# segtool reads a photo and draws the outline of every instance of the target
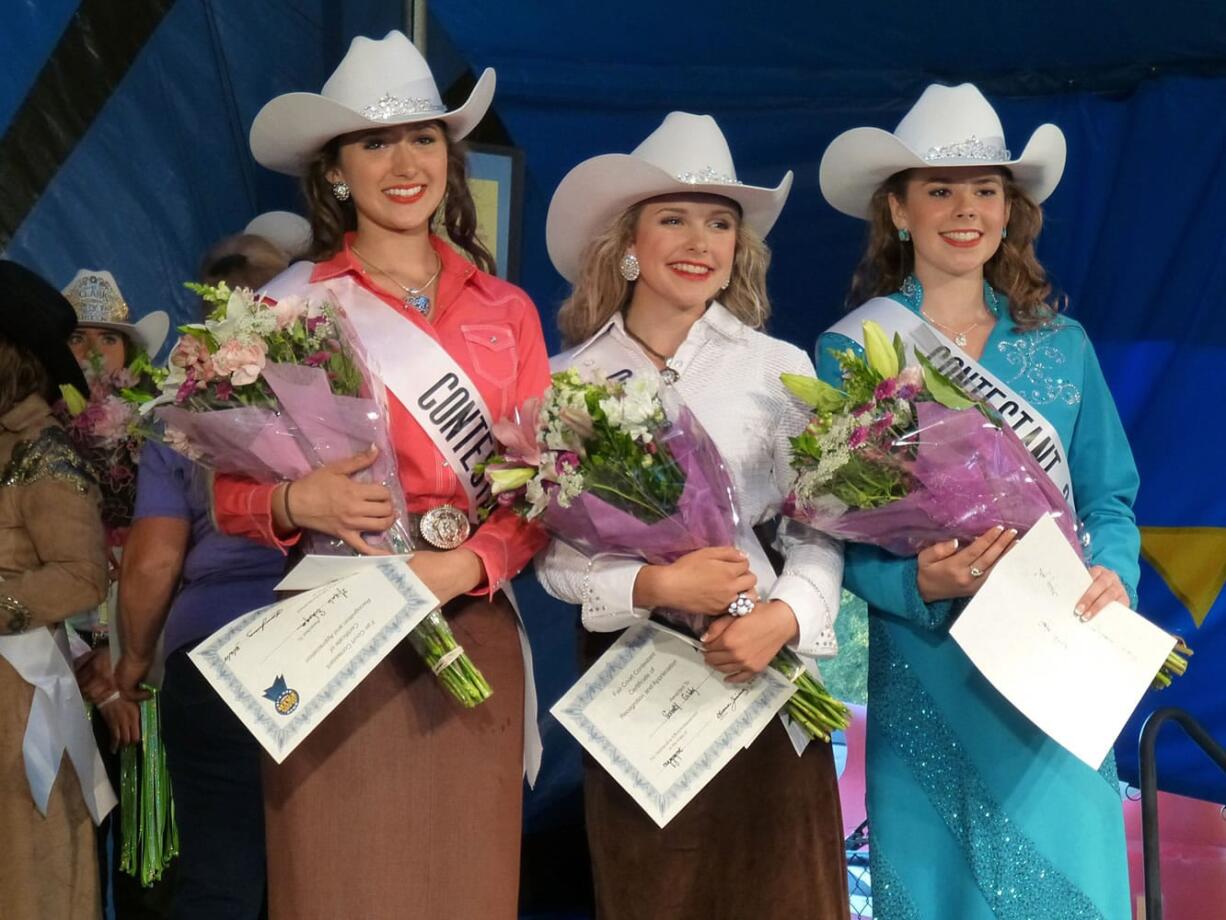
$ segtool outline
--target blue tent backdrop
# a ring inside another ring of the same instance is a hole
[[[977,81],[997,105],[1014,151],[1044,120],[1059,124],[1069,139],[1068,171],[1049,204],[1040,255],[1096,343],[1143,473],[1137,518],[1147,530],[1147,547],[1161,570],[1145,565],[1140,602],[1146,615],[1187,639],[1197,652],[1191,673],[1171,692],[1147,695],[1116,747],[1123,776],[1135,778],[1138,723],[1158,704],[1183,705],[1226,740],[1226,701],[1215,680],[1226,652],[1226,601],[1222,597],[1226,496],[1217,479],[1226,441],[1216,390],[1226,366],[1226,233],[1226,16],[1215,2],[946,4],[758,4],[713,0],[697,10],[641,1],[614,5],[435,1],[429,4],[428,53],[441,86],[463,86],[480,67],[498,68],[494,114],[477,137],[521,147],[526,160],[520,280],[549,320],[566,290],[543,249],[544,217],[552,189],[571,166],[591,154],[629,150],[672,109],[710,112],[725,128],[744,180],[771,185],[790,167],[798,175],[789,203],[772,235],[773,332],[807,348],[837,314],[865,229],[824,204],[817,186],[817,163],[828,140],[852,125],[892,127],[928,82]],[[386,0],[176,0],[140,0],[156,23],[136,54],[108,62],[114,83],[97,111],[74,115],[84,62],[72,47],[105,59],[105,42],[91,41],[117,13],[99,1],[9,2],[0,39],[0,169],[8,205],[0,245],[62,286],[82,266],[110,268],[137,314],[160,308],[187,322],[195,306],[178,282],[192,276],[204,248],[263,210],[299,206],[293,183],[256,167],[246,150],[245,135],[259,106],[277,92],[318,88],[355,34],[378,35],[401,24],[405,4]],[[574,676],[574,612],[545,598],[523,577],[544,711]],[[529,819],[544,826],[574,791],[577,750],[547,715],[542,724],[549,749],[541,784],[529,801]],[[1170,790],[1226,802],[1226,782],[1192,746],[1173,734],[1161,743],[1160,776]],[[28,169],[46,150],[26,145],[34,125],[54,137],[62,157]]]

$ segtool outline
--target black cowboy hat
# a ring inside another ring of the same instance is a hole
[[[55,386],[72,383],[82,394],[88,394],[88,387],[81,369],[66,342],[78,323],[75,311],[61,293],[36,273],[13,261],[0,259],[0,336],[27,349],[37,357]]]

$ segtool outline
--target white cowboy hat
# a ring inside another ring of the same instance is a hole
[[[1041,124],[1033,133],[1019,158],[1013,158],[1005,142],[1002,125],[994,109],[974,84],[954,86],[930,85],[892,133],[873,127],[854,128],[839,135],[827,147],[820,165],[820,186],[825,199],[838,210],[854,217],[867,218],[872,195],[889,176],[906,169],[940,166],[1002,166],[1010,169],[1015,180],[1036,203],[1045,200],[1057,186],[1064,168],[1067,146],[1062,131],[1053,124]]]
[[[244,229],[243,233],[258,236],[270,242],[288,256],[292,258],[298,257],[308,249],[313,238],[310,224],[304,217],[281,209],[262,213],[251,220]]]
[[[333,137],[360,130],[426,121],[442,121],[451,139],[458,140],[469,134],[488,110],[496,83],[493,69],[485,69],[463,106],[447,111],[425,59],[401,31],[392,30],[381,41],[359,36],[354,38],[346,54],[319,94],[299,92],[278,96],[264,105],[254,120],[249,137],[252,153],[257,161],[271,170],[300,176],[308,159]]]
[[[112,274],[103,270],[81,269],[61,293],[73,307],[78,319],[78,327],[110,329],[122,333],[153,358],[161,347],[169,331],[170,323],[168,314],[163,311],[151,312],[135,323],[128,322],[129,309]]]
[[[562,180],[552,198],[547,217],[547,248],[554,266],[567,281],[575,281],[585,246],[629,206],[653,197],[681,192],[716,194],[739,203],[744,222],[764,237],[773,226],[788,196],[794,174],[789,170],[775,189],[740,184],[726,140],[712,116],[673,112],[630,154],[604,154],[579,163]]]

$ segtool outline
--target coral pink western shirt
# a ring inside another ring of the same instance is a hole
[[[312,283],[348,275],[437,340],[476,385],[496,422],[530,397],[542,395],[550,383],[549,366],[538,311],[528,296],[516,286],[481,271],[445,243],[432,235],[431,242],[442,262],[433,319],[429,321],[374,284],[351,249],[353,234],[347,234],[342,249],[332,258],[317,264],[311,276]],[[391,437],[409,512],[422,513],[443,503],[467,510],[468,498],[456,475],[426,433],[392,393],[388,392]],[[481,557],[487,580],[477,591],[492,593],[501,582],[514,576],[548,540],[541,528],[524,522],[508,508],[497,508],[463,545]],[[216,520],[221,531],[284,547],[289,543],[277,539],[272,526],[271,497],[276,484],[260,484],[240,477],[217,476],[215,488]]]

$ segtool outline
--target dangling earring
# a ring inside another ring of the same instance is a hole
[[[350,188],[345,181],[342,180],[332,184],[332,192],[337,201],[342,202],[349,200],[351,196],[351,192]]]
[[[634,282],[640,275],[640,264],[634,253],[627,252],[623,257],[619,264],[619,271],[622,277],[628,282]]]
[[[1002,228],[1002,240],[1007,238],[1008,237],[1008,233],[1007,226]]]
[[[727,290],[730,285],[731,281],[731,277],[730,275],[722,282],[720,289],[723,290]]]
[[[909,230],[901,228],[897,230],[898,239],[904,243],[909,241],[911,237]]]

